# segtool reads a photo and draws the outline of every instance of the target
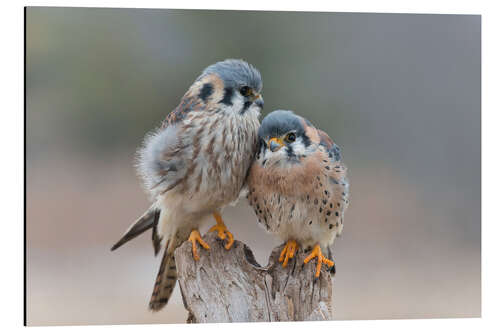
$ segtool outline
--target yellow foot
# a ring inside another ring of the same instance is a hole
[[[232,246],[234,242],[234,238],[232,233],[228,230],[223,221],[222,218],[219,213],[216,212],[212,214],[216,220],[217,224],[210,228],[209,232],[217,231],[218,233],[218,237],[223,240],[227,238],[227,243],[225,247],[228,251]]]
[[[280,255],[279,262],[283,262],[283,267],[286,267],[289,259],[293,258],[297,249],[298,246],[295,240],[289,240],[284,247]]]
[[[304,259],[304,263],[306,264],[312,259],[316,257],[318,258],[317,261],[317,266],[316,270],[315,277],[318,278],[320,274],[321,268],[322,263],[324,263],[331,267],[334,265],[334,262],[323,256],[319,245],[315,245],[314,249],[313,250],[309,256]]]
[[[204,248],[208,250],[210,249],[210,246],[202,239],[200,234],[198,230],[194,229],[191,233],[188,239],[191,241],[192,245],[192,251],[194,260],[198,261],[200,258],[198,254],[198,250],[196,245],[196,241],[197,242]]]

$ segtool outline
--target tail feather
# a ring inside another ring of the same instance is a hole
[[[152,295],[150,301],[149,306],[150,310],[155,312],[160,310],[167,304],[172,293],[175,287],[177,279],[177,273],[174,255],[173,250],[176,247],[169,251],[168,244],[165,249],[164,253],[155,283]]]
[[[157,256],[161,248],[161,239],[162,239],[159,235],[157,229],[157,225],[159,216],[159,212],[157,217],[155,217],[156,221],[154,224],[152,234],[152,240],[154,251],[154,255]]]
[[[138,219],[133,223],[118,242],[112,246],[111,251],[113,251],[121,246],[127,242],[135,238],[141,234],[149,229],[153,228],[153,235],[152,239],[155,252],[155,256],[160,249],[161,239],[158,235],[156,230],[160,214],[160,210],[156,208],[151,207]]]
[[[335,261],[333,255],[333,244],[331,244],[327,246],[328,258],[329,259],[335,262],[334,263],[334,264],[329,270],[333,277],[335,275],[336,271],[336,266]]]

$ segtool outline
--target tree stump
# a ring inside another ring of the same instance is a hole
[[[191,243],[186,241],[175,251],[175,256],[181,293],[185,307],[189,312],[188,323],[254,322],[287,321],[332,320],[332,298],[333,284],[331,275],[327,268],[323,267],[319,278],[314,277],[316,267],[315,260],[304,266],[303,261],[307,254],[305,250],[299,250],[293,259],[290,259],[285,269],[279,261],[279,256],[283,246],[276,247],[272,252],[267,267],[261,267],[256,261],[252,252],[246,244],[236,240],[229,251],[223,247],[224,241],[218,239],[215,233],[205,234],[204,239],[212,248],[208,251],[200,249],[200,261],[193,261]]]

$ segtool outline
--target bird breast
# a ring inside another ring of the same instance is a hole
[[[236,200],[244,183],[246,175],[255,154],[257,145],[258,115],[251,114],[243,116],[233,113],[226,113],[222,112],[205,116],[201,113],[194,115],[185,127],[185,135],[192,137],[192,153],[187,166],[185,186],[182,190],[188,193],[190,197],[203,201],[211,206],[219,207]]]
[[[294,239],[304,244],[312,244],[318,242],[325,246],[332,243],[335,235],[341,232],[343,224],[343,215],[347,202],[347,194],[346,181],[343,177],[343,171],[338,173],[332,170],[343,166],[329,163],[324,152],[317,151],[301,162],[286,168],[277,167],[267,164],[263,165],[257,161],[251,167],[248,179],[249,192],[248,197],[249,204],[253,207],[259,221],[268,231],[279,235],[283,240]]]

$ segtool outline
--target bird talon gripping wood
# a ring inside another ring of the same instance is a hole
[[[196,243],[198,242],[201,246],[207,250],[209,250],[210,246],[202,239],[198,229],[193,229],[188,239],[192,244],[192,251],[194,260],[198,261],[200,259],[197,248]]]
[[[212,226],[209,230],[209,232],[217,231],[218,233],[218,237],[222,240],[223,240],[227,238],[227,243],[225,246],[226,250],[229,250],[232,246],[234,242],[234,237],[232,233],[228,230],[224,223],[220,214],[218,213],[213,213],[213,215],[216,221],[216,225]]]
[[[316,270],[315,277],[318,278],[320,274],[322,263],[326,264],[330,267],[334,266],[334,262],[325,257],[322,253],[320,245],[316,245],[310,255],[304,259],[304,264],[306,264],[311,260],[314,258],[317,258],[317,265]]]
[[[297,244],[295,240],[289,240],[285,245],[280,255],[279,262],[283,262],[283,267],[287,267],[287,266],[289,259],[293,258],[297,249]]]

